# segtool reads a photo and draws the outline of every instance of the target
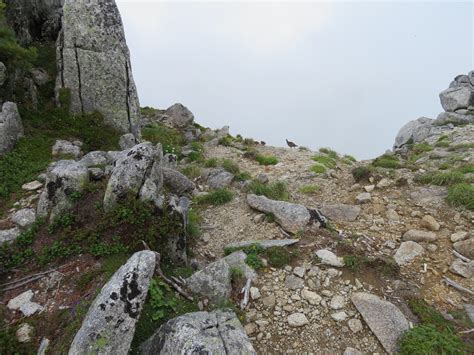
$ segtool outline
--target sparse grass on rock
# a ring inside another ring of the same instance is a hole
[[[225,188],[221,189],[217,189],[210,192],[204,195],[197,197],[196,201],[199,204],[222,205],[231,201],[232,201],[233,197],[234,197],[233,193],[229,190]]]
[[[250,183],[249,187],[249,191],[254,194],[258,195],[262,195],[274,200],[278,200],[289,201],[289,194],[288,189],[286,183],[279,181],[267,184],[255,180]]]
[[[458,183],[460,184],[455,184],[449,187],[448,192],[447,200],[451,205],[456,206],[463,206],[469,210],[474,211],[474,185],[467,183]]]
[[[274,165],[278,164],[278,160],[275,156],[257,155],[255,158],[256,161],[261,165],[267,166],[270,165]]]
[[[233,161],[229,159],[225,159],[222,163],[222,167],[227,171],[235,175],[239,173],[240,171],[238,164]]]
[[[443,186],[464,182],[465,180],[463,173],[456,171],[448,171],[446,172],[430,172],[420,175],[415,178],[415,181],[424,184],[430,184],[434,185]]]
[[[311,159],[321,164],[330,169],[332,169],[336,168],[337,165],[336,160],[328,156],[320,155],[318,156],[311,157],[313,158]]]
[[[310,171],[315,172],[313,173],[321,174],[326,172],[327,170],[327,169],[324,165],[320,164],[315,164],[310,167]]]
[[[320,186],[313,184],[308,184],[300,187],[299,190],[300,193],[308,195],[316,193],[316,192],[320,191]]]
[[[351,172],[355,181],[357,182],[364,181],[368,181],[369,178],[373,175],[374,169],[372,166],[358,166],[360,167],[355,167]]]
[[[163,148],[164,153],[179,154],[181,150],[181,148],[185,143],[183,135],[178,131],[157,123],[146,127],[142,131],[142,138],[155,144],[157,143],[161,143]]]
[[[372,164],[373,166],[378,167],[392,169],[397,169],[402,167],[398,157],[394,155],[389,155],[385,154],[375,159]]]

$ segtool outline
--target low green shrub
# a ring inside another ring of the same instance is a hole
[[[412,149],[413,153],[416,154],[421,154],[423,153],[432,151],[433,149],[428,143],[424,142],[416,144],[415,144]]]
[[[327,155],[331,158],[336,159],[338,158],[338,153],[332,149],[323,147],[323,148],[318,149],[320,150],[318,151]]]
[[[202,170],[199,166],[195,165],[188,165],[182,169],[182,173],[188,177],[188,178],[193,179],[199,178],[202,174]]]
[[[372,163],[373,166],[378,167],[392,169],[397,169],[402,167],[399,160],[397,156],[385,154],[375,159]]]
[[[200,204],[221,205],[229,202],[232,201],[233,197],[233,193],[229,190],[225,188],[221,188],[223,189],[217,189],[210,192],[204,195],[200,196],[196,198],[196,203]]]
[[[268,261],[269,265],[276,268],[280,268],[284,266],[289,264],[296,255],[295,253],[290,252],[287,248],[283,247],[272,247],[265,250],[265,255]]]
[[[256,161],[261,165],[267,166],[270,165],[274,165],[278,164],[278,159],[274,156],[257,155],[255,158]]]
[[[252,179],[252,176],[247,172],[241,172],[237,174],[233,177],[238,181],[246,181]]]
[[[310,167],[310,171],[315,172],[313,173],[321,174],[326,172],[327,170],[325,166],[320,164],[315,164]]]
[[[355,181],[357,182],[364,181],[368,181],[371,176],[372,176],[374,172],[374,168],[371,166],[358,166],[360,167],[355,167],[351,172]]]
[[[256,180],[255,180],[250,183],[249,187],[249,191],[256,195],[262,195],[268,197],[269,199],[276,200],[288,201],[290,197],[286,183],[279,181],[266,184]]]
[[[467,183],[460,183],[452,185],[448,189],[448,193],[447,200],[451,205],[456,206],[463,206],[469,210],[474,211],[474,185]]]
[[[164,153],[176,154],[179,155],[181,151],[181,147],[186,144],[186,142],[183,135],[178,131],[161,124],[155,123],[153,125],[147,126],[142,129],[142,135],[143,139],[151,142],[155,144],[161,143]]]
[[[303,194],[307,194],[307,195],[316,193],[316,192],[320,191],[320,186],[313,184],[307,184],[309,185],[304,185],[299,188],[299,192]]]
[[[401,339],[400,344],[400,354],[404,355],[423,354],[466,354],[468,353],[465,346],[458,336],[450,332],[437,330],[435,326],[430,324],[425,324],[416,326],[405,333]]]
[[[218,166],[218,159],[216,158],[209,158],[211,159],[207,159],[204,163],[204,166],[207,168],[214,168]]]
[[[321,156],[315,156],[311,159],[321,164],[330,169],[332,169],[336,168],[337,164],[336,161],[332,158],[328,156],[319,155]]]
[[[424,184],[429,184],[442,186],[445,185],[450,185],[458,183],[464,182],[465,179],[463,173],[456,171],[449,171],[445,172],[429,172],[415,177],[415,181]]]
[[[235,175],[239,173],[240,171],[238,164],[231,160],[227,159],[225,159],[222,163],[222,167],[227,171]]]

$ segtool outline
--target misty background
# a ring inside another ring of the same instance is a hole
[[[442,111],[438,96],[458,74],[466,73],[474,68],[474,6],[472,1],[420,2],[409,1],[329,2],[172,2],[116,0],[122,15],[132,59],[133,72],[142,106],[166,108],[179,101],[193,112],[198,123],[215,129],[229,124],[232,135],[239,134],[282,147],[286,138],[313,149],[326,146],[361,159],[376,157],[391,147],[398,130],[407,122],[422,116],[434,118]]]

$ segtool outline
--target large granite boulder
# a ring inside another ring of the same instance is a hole
[[[145,142],[135,146],[117,159],[115,163],[115,167],[109,180],[104,197],[104,207],[106,211],[110,211],[114,209],[118,203],[122,202],[129,198],[134,198],[138,197],[144,201],[150,201],[159,206],[162,202],[160,198],[163,184],[163,175],[161,162],[163,157],[161,145],[154,146],[149,142]]]
[[[151,251],[142,251],[136,253],[117,271],[103,288],[90,307],[80,329],[76,334],[69,350],[69,355],[84,354],[128,354],[129,349],[134,335],[135,326],[146,298],[151,279],[155,271],[156,261],[155,253]]]
[[[6,10],[6,17],[8,22],[15,32],[18,39],[22,45],[29,45],[36,41],[55,41],[61,28],[61,17],[64,0],[6,0],[7,7]]]
[[[455,112],[459,110],[468,109],[474,109],[474,70],[467,75],[458,75],[450,85],[450,87],[439,94],[440,99],[443,109],[447,112]]]
[[[122,132],[130,132],[137,136],[139,135],[139,124],[140,114],[138,97],[132,74],[129,51],[125,39],[124,31],[120,14],[114,0],[65,0],[63,9],[62,26],[57,43],[58,73],[56,87],[58,98],[61,90],[66,89],[70,91],[70,106],[71,112],[78,114],[97,111],[103,114],[105,121]]]
[[[194,120],[194,116],[190,110],[186,107],[180,103],[176,103],[167,109],[164,114],[168,117],[165,120],[171,125],[177,128],[183,128],[191,125]]]
[[[45,218],[49,215],[51,221],[73,207],[73,194],[82,192],[85,185],[89,180],[89,172],[86,166],[72,160],[61,160],[51,165],[46,174],[46,179],[45,188],[40,196],[37,208],[37,217],[41,218]]]
[[[180,195],[187,193],[191,193],[195,188],[195,184],[188,178],[183,174],[176,170],[168,168],[163,168],[163,176],[165,185],[172,191],[170,192]]]
[[[0,156],[4,155],[13,149],[18,139],[22,137],[24,133],[23,127],[20,115],[17,107],[15,103],[9,102],[5,102],[2,107],[0,113]]]
[[[326,226],[327,220],[320,212],[314,209],[310,209],[304,206],[283,201],[271,200],[264,196],[260,196],[249,194],[247,197],[247,202],[250,207],[261,212],[273,214],[277,223],[286,231],[292,233],[296,233],[302,230],[313,229]]]
[[[140,353],[143,355],[162,354],[256,354],[256,353],[243,328],[234,312],[218,310],[213,312],[201,312],[189,313],[170,320],[159,328],[155,334],[140,347]]]
[[[422,117],[415,120],[411,121],[404,125],[399,131],[395,139],[394,148],[398,148],[408,143],[412,143],[419,142],[423,140],[428,137],[431,131],[433,119]]]

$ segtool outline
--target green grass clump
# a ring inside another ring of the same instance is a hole
[[[296,255],[296,253],[290,252],[287,248],[281,247],[272,247],[267,249],[264,253],[268,261],[269,265],[276,268],[280,268],[284,266],[289,264]]]
[[[357,162],[356,158],[350,155],[344,155],[342,159],[342,162],[347,165],[351,165],[356,162]]]
[[[222,138],[218,140],[219,145],[222,145],[227,147],[231,146],[233,142],[233,138],[229,135],[227,136]]]
[[[402,167],[399,160],[397,156],[393,155],[387,155],[385,154],[375,159],[372,164],[373,166],[378,167],[392,169],[397,169]]]
[[[20,343],[17,338],[15,332],[16,334],[16,329],[13,327],[9,327],[0,329],[0,350],[2,354],[10,354],[14,355],[19,354],[35,354],[36,350],[33,344],[29,343]],[[2,352],[5,351],[5,353]]]
[[[335,160],[332,158],[328,156],[322,156],[324,155],[319,156],[315,156],[311,159],[321,164],[330,169],[332,169],[336,168],[337,164]]]
[[[460,183],[450,186],[448,189],[448,193],[447,200],[451,205],[456,206],[463,206],[469,210],[474,211],[474,185],[467,183]]]
[[[310,167],[310,171],[315,172],[313,173],[321,174],[326,172],[327,170],[327,168],[323,165],[319,164],[315,164]]]
[[[256,195],[262,195],[268,197],[269,199],[276,200],[288,201],[290,196],[288,190],[286,183],[279,181],[267,184],[262,183],[262,182],[255,180],[250,183],[249,188],[250,192]]]
[[[367,262],[366,258],[356,255],[344,255],[343,258],[345,266],[351,270],[351,271],[356,272],[360,270],[366,263]]]
[[[239,173],[240,171],[238,164],[233,161],[229,159],[225,159],[222,163],[222,167],[227,171],[235,175]]]
[[[422,142],[414,145],[412,150],[414,154],[421,154],[423,153],[432,151],[433,149],[428,143],[424,142]]]
[[[326,148],[324,147],[319,149],[319,152],[323,153],[327,155],[331,158],[333,159],[337,159],[338,157],[338,156],[337,152],[329,148]]]
[[[437,141],[439,142],[435,143],[435,147],[445,148],[449,148],[450,144],[449,141]]]
[[[169,128],[161,124],[155,123],[151,125],[144,127],[142,131],[142,135],[143,139],[151,142],[155,144],[161,143],[164,153],[168,153],[175,154],[179,155],[181,151],[181,147],[186,144],[184,137],[181,133],[176,130]]]
[[[450,185],[458,183],[464,182],[465,179],[463,173],[456,171],[449,171],[445,172],[430,172],[420,175],[415,178],[415,181],[424,184],[429,184],[441,186]]]
[[[304,185],[299,188],[299,192],[303,194],[307,194],[308,195],[313,194],[319,191],[320,190],[320,186],[313,184],[307,184],[309,185]]]
[[[216,158],[209,158],[211,159],[207,159],[204,163],[204,167],[209,168],[214,168],[218,166],[218,159]]]
[[[463,143],[465,144],[460,144],[452,146],[451,146],[447,149],[450,151],[467,150],[470,149],[474,149],[474,143]]]
[[[278,164],[278,159],[274,156],[257,155],[255,158],[256,161],[261,165],[267,166],[270,165],[274,165]]]
[[[252,179],[252,176],[247,172],[241,172],[235,175],[235,179],[238,181],[246,181]]]
[[[425,324],[423,325],[416,326],[405,333],[400,342],[400,354],[404,355],[421,354],[468,354],[466,347],[459,337],[453,333],[445,331],[438,331],[435,326],[430,324]]]
[[[464,174],[467,174],[474,173],[474,164],[467,164],[455,169],[458,171]]]
[[[245,260],[246,264],[253,268],[253,269],[258,270],[262,268],[263,268],[263,263],[261,259],[258,254],[254,253],[249,253],[251,254],[248,254]]]
[[[360,167],[355,167],[351,172],[355,181],[357,182],[364,181],[368,181],[369,179],[372,175],[375,169],[371,166],[358,166]]]
[[[199,196],[196,200],[198,204],[202,204],[221,205],[229,202],[232,201],[233,197],[233,193],[229,190],[225,188],[221,188],[223,189],[217,189],[212,191],[205,195]]]
[[[182,173],[188,177],[188,178],[193,179],[200,177],[202,174],[202,170],[199,166],[195,165],[188,165],[182,169]]]

